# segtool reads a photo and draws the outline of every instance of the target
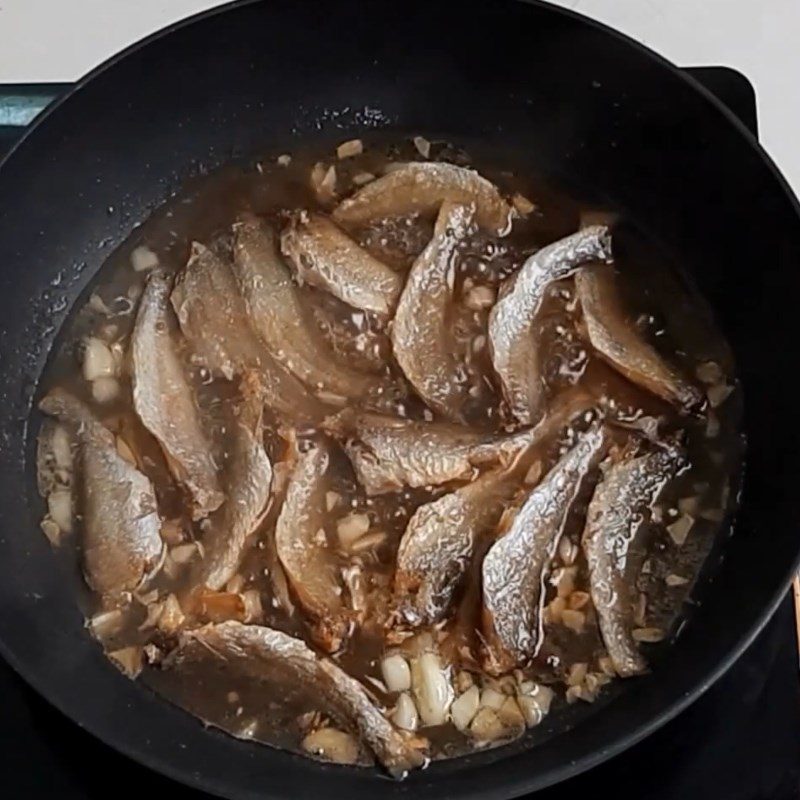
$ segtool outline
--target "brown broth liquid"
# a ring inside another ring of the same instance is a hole
[[[92,299],[74,315],[46,384],[64,386],[89,403],[105,424],[129,443],[156,489],[162,518],[174,521],[172,546],[203,540],[203,524],[188,521],[183,497],[171,478],[160,449],[133,412],[130,381],[123,376],[120,397],[98,405],[80,371],[81,343],[90,335],[127,346],[146,273],[132,270],[131,253],[142,245],[152,250],[165,270],[175,273],[185,265],[192,240],[201,241],[227,257],[231,225],[242,211],[254,212],[279,228],[288,209],[331,209],[317,202],[308,178],[316,161],[335,164],[339,197],[350,194],[359,173],[382,174],[389,162],[419,159],[411,142],[367,141],[364,154],[338,161],[330,145],[294,151],[288,166],[266,157],[254,167],[233,165],[196,182],[145,221],[108,260],[92,288]],[[691,466],[667,487],[659,503],[664,523],[651,525],[637,537],[640,605],[637,624],[675,633],[685,615],[685,602],[723,520],[733,505],[743,448],[740,433],[741,400],[738,388],[713,415],[714,421],[679,416],[671,407],[627,381],[594,354],[577,332],[578,311],[571,280],[554,284],[540,320],[550,405],[572,386],[587,386],[635,415],[665,416],[667,431],[683,430]],[[576,231],[587,208],[531,176],[514,174],[489,155],[468,162],[509,196],[518,192],[536,202],[536,211],[516,221],[511,235],[501,239],[476,234],[462,250],[456,272],[452,326],[474,402],[467,411],[471,426],[501,433],[509,428],[486,347],[487,309],[470,309],[465,301],[474,286],[496,289],[536,248]],[[698,363],[718,363],[730,383],[735,383],[732,357],[705,304],[672,267],[665,250],[642,234],[620,227],[615,259],[629,309],[658,350],[693,380]],[[177,705],[234,735],[297,751],[303,736],[302,713],[317,711],[314,696],[295,686],[265,686],[211,663],[173,670],[146,664],[140,679]],[[447,489],[405,491],[367,499],[344,453],[332,444],[331,487],[340,497],[325,526],[325,535],[343,570],[355,567],[369,597],[388,608],[397,548],[408,519],[420,505],[443,494]],[[311,324],[329,345],[332,359],[401,381],[384,328],[323,292],[304,286],[299,288]],[[593,670],[604,651],[591,607],[582,631],[547,622],[542,652],[523,673],[556,686],[561,699],[572,664],[585,663]],[[240,569],[238,592],[256,588],[264,612],[256,621],[311,641],[301,611],[288,615],[275,598],[270,573],[270,541],[279,509],[274,506],[258,531]],[[452,669],[477,672],[480,558],[476,559],[445,623],[431,633]],[[237,393],[236,383],[215,379],[193,359],[176,328],[175,333],[222,471],[225,465],[230,406]],[[387,646],[382,625],[368,620],[333,658],[390,709],[397,698],[382,688],[380,657]],[[397,270],[407,270],[432,233],[431,222],[413,219],[373,226],[359,233],[361,245]],[[104,641],[107,650],[151,643],[166,655],[177,640],[145,625],[147,606],[134,600],[126,612],[124,628]],[[342,553],[337,543],[336,522],[350,511],[367,513],[373,530],[386,534],[381,545],[356,555]],[[471,740],[449,725],[421,730],[431,743],[431,757],[447,757],[471,750]],[[576,550],[574,591],[588,591],[585,563],[578,544],[588,497],[582,497],[563,533]],[[235,592],[188,613],[187,624],[243,617]],[[520,477],[520,499],[524,497],[526,471],[537,460],[544,474],[570,442],[571,431],[526,455]],[[144,589],[189,597],[189,567],[173,564]],[[687,540],[679,547],[665,529],[689,498],[700,510]],[[276,417],[267,415],[265,441],[274,465],[282,460],[285,447]],[[414,396],[394,406],[396,415],[429,420],[431,413]],[[463,162],[465,154],[445,143],[433,143],[430,159]],[[548,730],[556,731],[564,700],[557,700]],[[98,601],[82,591],[87,616],[98,611]],[[649,661],[657,660],[660,646],[643,645]],[[320,438],[318,431],[304,430],[300,438]],[[79,553],[80,523],[71,541]],[[559,591],[550,581],[546,603]],[[563,566],[557,554],[550,574]]]

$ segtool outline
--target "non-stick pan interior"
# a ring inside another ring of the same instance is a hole
[[[732,117],[670,66],[638,46],[574,15],[539,4],[499,2],[475,6],[419,0],[370,4],[346,0],[322,6],[306,0],[242,4],[175,28],[100,70],[43,119],[0,169],[0,359],[2,366],[0,441],[0,648],[30,682],[74,720],[143,763],[212,792],[235,798],[389,794],[440,797],[509,797],[549,784],[603,760],[646,734],[699,694],[746,644],[776,604],[800,552],[794,495],[800,435],[793,423],[790,365],[797,360],[793,300],[799,295],[800,229],[795,201],[772,166]],[[73,577],[60,567],[36,525],[41,510],[32,488],[31,441],[26,427],[38,381],[59,325],[108,253],[155,207],[192,175],[274,148],[285,150],[305,136],[368,136],[377,127],[413,134],[432,131],[525,155],[535,172],[612,201],[675,252],[714,308],[736,353],[745,389],[749,462],[739,523],[689,625],[653,674],[626,685],[598,714],[532,748],[527,742],[437,765],[396,784],[368,770],[328,767],[206,730],[194,720],[116,673],[84,630],[75,602]]]

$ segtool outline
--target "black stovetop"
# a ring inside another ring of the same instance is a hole
[[[537,795],[537,800],[610,795],[619,800],[630,797],[657,800],[792,800],[800,797],[800,677],[793,605],[788,596],[762,633],[728,673],[691,707],[643,742],[593,770]],[[33,799],[100,800],[121,792],[135,796],[168,793],[170,800],[203,800],[209,796],[180,786],[119,755],[51,708],[0,660],[0,695],[4,706],[0,718],[0,797]],[[0,87],[0,155],[17,137],[31,116],[65,87],[56,85]],[[756,128],[755,96],[749,82],[736,72],[723,68],[697,68],[688,70],[718,96],[755,132]]]

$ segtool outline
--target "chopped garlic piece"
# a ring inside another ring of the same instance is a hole
[[[360,172],[352,177],[352,183],[356,186],[362,186],[375,180],[376,176],[372,173],[368,172]]]
[[[481,692],[480,701],[480,706],[490,708],[497,710],[502,706],[505,700],[505,695],[491,687],[487,687]]]
[[[453,698],[453,692],[446,673],[442,667],[438,655],[428,652],[413,660],[411,667],[413,692],[420,715],[425,725],[441,725],[446,721],[449,708]]]
[[[558,547],[558,555],[564,565],[572,565],[577,557],[578,548],[572,542],[567,535],[562,535]]]
[[[545,608],[545,621],[550,624],[557,624],[561,622],[563,613],[566,608],[566,600],[564,597],[556,596]]]
[[[100,640],[110,637],[117,633],[121,630],[123,623],[123,615],[121,609],[114,609],[109,611],[100,612],[92,616],[87,622],[87,626],[95,637]]]
[[[343,548],[350,549],[356,541],[367,533],[370,527],[369,515],[362,513],[353,513],[339,520],[337,524],[337,535]]]
[[[457,729],[462,732],[466,730],[477,713],[480,706],[480,691],[477,686],[473,685],[458,697],[453,703],[450,710],[452,722]]]
[[[110,402],[118,396],[120,391],[120,387],[118,381],[112,377],[100,377],[92,382],[92,396],[95,401],[102,404]]]
[[[73,513],[71,491],[67,490],[57,490],[48,495],[47,500],[48,510],[50,519],[58,526],[61,532],[66,533],[71,533],[72,529]]]
[[[157,626],[159,620],[164,610],[164,602],[152,602],[147,605],[145,620],[139,625],[139,631],[144,631],[149,630]]]
[[[652,627],[640,628],[633,629],[632,634],[634,640],[638,642],[653,643],[662,641],[665,635],[663,629]]]
[[[381,663],[382,674],[386,685],[389,691],[395,692],[408,691],[411,687],[411,672],[408,663],[403,655],[396,653],[384,658]]]
[[[588,672],[588,665],[584,662],[576,662],[570,666],[566,682],[568,686],[576,686],[582,684]]]
[[[421,156],[426,159],[430,157],[431,143],[425,138],[421,136],[415,136],[412,141],[416,149]]]
[[[334,491],[328,491],[325,496],[326,508],[327,511],[330,511],[337,506],[341,499],[341,495]]]
[[[508,735],[517,735],[523,732],[525,725],[525,718],[521,711],[517,701],[514,697],[508,696],[505,700],[503,704],[497,712],[498,717],[507,729]]]
[[[536,205],[526,197],[519,193],[516,193],[512,199],[512,204],[516,211],[522,216],[526,216],[536,210]]]
[[[565,694],[565,699],[568,704],[574,704],[578,699],[582,699],[582,687],[578,685],[574,686],[570,686],[567,690]]]
[[[415,731],[419,725],[419,714],[412,698],[407,692],[403,692],[399,696],[392,718],[396,726],[404,730]]]
[[[65,427],[61,425],[56,425],[52,433],[51,443],[54,460],[57,468],[69,471],[72,467],[72,454],[70,436]]]
[[[500,719],[496,711],[487,707],[483,707],[478,712],[472,721],[469,728],[471,735],[476,739],[483,742],[493,741],[507,735],[507,731],[506,727]]]
[[[260,621],[263,616],[263,609],[261,601],[261,592],[257,589],[250,589],[240,594],[244,609],[244,623],[252,623]]]
[[[353,139],[340,144],[337,148],[337,156],[339,159],[343,159],[360,155],[364,149],[362,139]]]
[[[535,697],[523,695],[516,699],[524,718],[527,727],[534,727],[540,724],[547,712],[542,707]]]
[[[336,193],[336,184],[337,176],[335,167],[332,165],[328,167],[323,162],[319,162],[312,168],[311,177],[311,186],[317,198],[321,203],[326,204],[331,202],[335,199]]]
[[[107,653],[109,657],[122,672],[131,679],[135,679],[140,673],[142,669],[143,655],[142,647],[137,646],[131,646]]]
[[[114,377],[116,370],[116,363],[112,353],[107,344],[97,337],[88,337],[85,342],[82,367],[84,379],[91,382],[104,377]]]
[[[109,316],[113,313],[111,307],[110,309],[100,295],[93,293],[90,297],[88,303],[89,308],[98,313]]]
[[[694,518],[688,514],[684,514],[673,523],[667,526],[667,530],[674,543],[678,546],[682,546],[686,540],[694,523]]]
[[[689,582],[689,579],[679,575],[675,574],[670,574],[666,576],[665,581],[666,585],[670,587],[675,587],[685,585]]]
[[[154,251],[147,247],[142,245],[135,248],[132,252],[130,258],[131,264],[135,272],[142,272],[151,270],[159,266],[159,258]]]
[[[40,523],[40,528],[53,546],[59,546],[61,542],[61,538],[62,532],[60,528],[53,520],[46,516]]]
[[[615,677],[617,673],[612,659],[607,654],[598,658],[598,667],[605,676],[609,677]]]

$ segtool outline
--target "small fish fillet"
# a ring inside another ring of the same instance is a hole
[[[231,380],[245,369],[259,366],[265,353],[249,322],[245,305],[237,287],[230,266],[202,244],[193,241],[189,258],[184,268],[177,276],[171,296],[171,302],[183,333],[195,353],[210,371]]]
[[[269,497],[272,478],[272,466],[264,447],[262,421],[263,395],[257,376],[243,379],[244,399],[232,427],[232,456],[227,468],[225,504],[212,515],[209,528],[203,536],[204,555],[196,582],[218,592],[236,574],[249,539],[263,518]]]
[[[432,239],[413,264],[398,304],[391,332],[394,355],[405,375],[423,400],[434,410],[451,419],[461,420],[463,404],[468,400],[468,384],[461,374],[463,367],[454,353],[454,342],[450,320],[450,309],[457,248],[472,229],[474,207],[445,202],[439,214]]]
[[[161,526],[154,489],[149,479],[118,454],[113,435],[95,417],[86,405],[65,390],[55,389],[43,398],[39,409],[64,423],[76,426],[83,467],[82,485],[83,497],[83,538],[81,546],[84,572],[87,582],[92,589],[110,599],[135,589],[160,567],[164,556],[164,548],[160,533]]]
[[[583,312],[587,335],[592,347],[618,371],[629,380],[686,411],[696,410],[702,405],[704,398],[699,389],[688,382],[670,365],[666,363],[654,348],[644,340],[624,310],[615,285],[614,272],[612,266],[593,266],[579,271],[576,277],[576,288]]]
[[[395,579],[395,595],[401,615],[411,625],[433,624],[444,616],[472,560],[477,540],[492,528],[517,490],[517,484],[506,470],[497,470],[483,475],[473,482],[418,508],[408,523],[399,546]]]
[[[342,201],[333,214],[334,221],[344,225],[363,225],[388,218],[416,214],[434,217],[444,203],[465,205],[475,204],[477,225],[489,233],[502,236],[510,231],[513,214],[511,206],[502,198],[496,186],[474,171],[448,163],[412,162],[396,168],[384,176],[368,184],[351,197]]]
[[[502,386],[503,393],[513,415],[523,424],[533,424],[540,414],[543,402],[544,386],[541,361],[536,332],[537,315],[549,286],[555,281],[569,277],[586,262],[611,260],[611,242],[608,230],[605,226],[591,226],[543,248],[527,259],[516,275],[511,278],[510,289],[497,301],[489,316],[489,338],[492,361]]]
[[[652,507],[666,484],[673,479],[685,462],[684,452],[673,444],[636,458],[629,457],[609,467],[596,488],[588,509],[582,544],[587,559],[592,600],[598,615],[602,637],[617,672],[624,677],[642,673],[647,667],[632,636],[634,600],[632,589],[637,576],[637,566],[641,567],[641,558],[635,558],[631,547]]]
[[[402,277],[362,248],[325,215],[312,212],[303,212],[294,217],[281,236],[282,252],[291,262],[300,280],[327,291],[354,308],[365,310],[385,317],[389,315],[397,302],[403,285]]]
[[[285,571],[280,561],[277,550],[275,523],[273,524],[263,537],[264,548],[263,552],[265,568],[268,575],[274,602],[290,616],[294,615],[296,610]],[[300,455],[296,433],[293,429],[283,430],[281,434],[286,443],[285,451],[275,465],[273,472],[272,490],[275,507],[281,507],[284,500],[290,477],[296,466]]]
[[[237,286],[230,266],[202,244],[194,242],[188,262],[176,279],[171,296],[171,301],[183,333],[195,354],[212,373],[231,380],[247,371],[257,370],[261,377],[266,406],[283,418],[294,421],[319,419],[324,413],[324,408],[297,379],[282,367],[269,355],[251,326],[246,306]]]
[[[349,620],[343,601],[342,585],[335,556],[328,544],[324,526],[326,516],[325,495],[330,485],[326,476],[329,463],[329,455],[326,445],[313,445],[301,454],[290,478],[285,499],[276,524],[275,538],[277,553],[297,601],[312,622],[312,631],[318,644],[329,652],[337,651],[346,634]]]
[[[262,680],[278,689],[290,683],[320,704],[320,711],[330,714],[341,724],[357,734],[389,772],[396,777],[403,777],[408,770],[421,765],[424,760],[421,753],[412,746],[411,740],[393,726],[375,704],[363,686],[329,659],[317,655],[301,641],[283,632],[265,627],[229,621],[219,624],[212,624],[181,634],[179,645],[166,663],[167,668],[179,668],[183,664],[213,660],[256,680]]]
[[[405,420],[376,414],[343,412],[324,421],[323,428],[330,434],[344,439],[344,446],[358,478],[369,496],[400,490],[407,486],[414,488],[439,485],[452,481],[471,480],[478,468],[494,464],[507,465],[523,450],[544,441],[562,429],[573,417],[590,409],[594,403],[588,394],[577,391],[564,399],[534,427],[506,435],[495,436],[474,432],[453,424]]]
[[[169,307],[170,279],[161,271],[152,272],[141,299],[132,338],[133,394],[134,407],[146,428],[155,436],[164,452],[171,471],[192,496],[192,515],[196,520],[205,517],[223,503],[224,496],[220,489],[215,467],[191,387],[177,353],[169,328]]]
[[[489,549],[482,566],[483,590],[483,627],[487,645],[486,669],[495,674],[505,672],[537,654],[543,636],[541,614],[547,569],[558,544],[566,520],[588,474],[598,465],[609,445],[609,438],[605,427],[594,426],[581,436],[571,450],[564,455],[540,483],[532,490],[512,521],[508,530]]]
[[[336,363],[331,354],[311,332],[289,273],[279,255],[273,230],[254,219],[248,218],[234,225],[234,272],[245,301],[251,321],[266,348],[276,360],[314,391],[323,390],[343,398],[358,399],[367,394],[374,384],[373,379]]]

